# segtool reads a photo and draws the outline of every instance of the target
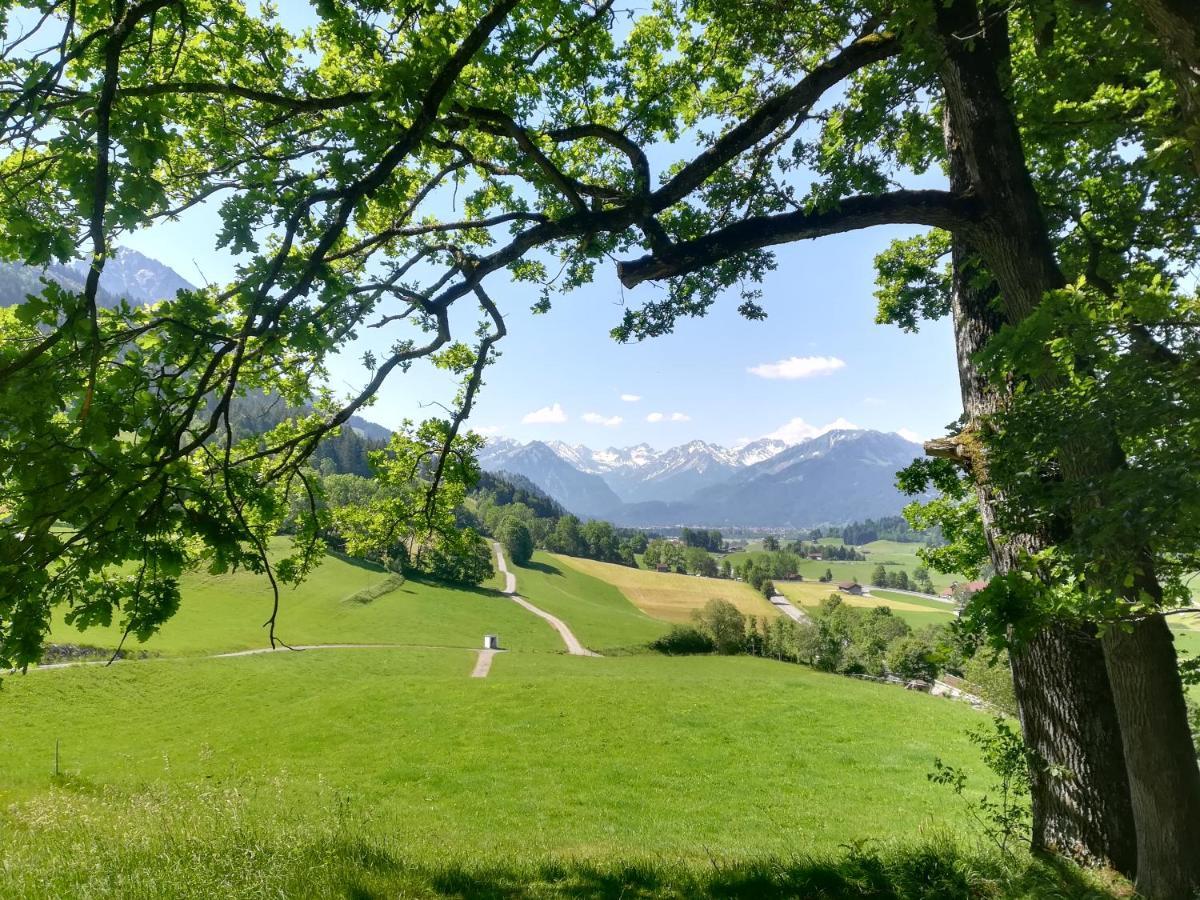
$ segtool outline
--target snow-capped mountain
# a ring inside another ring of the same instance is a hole
[[[101,287],[111,295],[127,298],[137,303],[149,303],[173,298],[179,290],[190,290],[194,287],[171,268],[135,250],[120,247],[105,264],[101,277]],[[89,263],[77,260],[70,266],[80,278],[86,278]]]
[[[570,445],[560,441],[545,442],[547,446],[563,460],[581,471],[601,476],[623,502],[670,501],[682,500],[700,488],[726,480],[749,460],[755,461],[766,452],[766,446],[756,447],[748,454],[703,441],[697,440],[659,452],[645,443],[623,448],[612,447],[602,450],[594,450],[583,445]]]
[[[123,298],[137,305],[172,298],[180,289],[193,289],[192,285],[167,266],[134,250],[123,248],[117,250],[107,262],[102,272],[97,300],[101,307],[114,308]],[[53,264],[41,270],[18,263],[0,263],[0,307],[23,302],[28,294],[39,295],[43,289],[42,278],[46,278],[76,292],[83,291],[90,262],[75,260],[68,264]]]
[[[749,466],[770,459],[785,450],[789,445],[782,440],[771,438],[762,438],[746,444],[736,450],[736,461],[739,466]]]
[[[610,517],[621,505],[621,500],[600,475],[577,468],[573,463],[562,457],[545,442],[535,441],[523,444],[507,439],[491,439],[479,455],[480,465],[486,470],[499,473],[512,473],[526,477],[547,494],[571,512],[584,517]]]
[[[568,509],[582,515],[606,516],[621,524],[648,526],[689,525],[784,527],[802,527],[896,514],[907,501],[894,487],[895,473],[921,454],[921,448],[898,435],[864,430],[836,430],[793,446],[769,437],[732,449],[697,440],[659,452],[646,445],[600,450],[554,441],[523,444],[507,439],[491,440],[479,458],[485,470],[516,472],[530,479]]]

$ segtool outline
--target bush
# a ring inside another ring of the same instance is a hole
[[[725,600],[711,599],[702,610],[694,614],[698,623],[708,634],[715,644],[718,652],[725,655],[739,654],[744,649],[746,629],[745,616],[731,603]]]
[[[521,521],[513,516],[504,520],[497,531],[496,537],[504,547],[513,563],[522,566],[527,565],[531,558],[534,550],[534,542],[528,527]]]
[[[924,640],[915,636],[907,635],[896,639],[889,645],[887,655],[887,666],[889,671],[902,678],[932,681],[937,677],[937,667],[932,658],[932,650]]]
[[[651,642],[649,646],[651,650],[668,655],[708,654],[716,651],[716,644],[709,635],[697,627],[685,625],[676,625],[665,635]]]
[[[1013,716],[1017,715],[1017,707],[1011,670],[1007,651],[1002,651],[994,657],[986,650],[980,650],[963,664],[961,670],[963,680],[967,683],[968,690],[1003,711]]]

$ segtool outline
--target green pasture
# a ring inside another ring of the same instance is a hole
[[[970,825],[959,803],[925,778],[935,756],[965,767],[979,790],[986,780],[963,731],[984,718],[966,706],[783,664],[749,658],[630,656],[597,659],[517,652],[499,655],[487,680],[467,678],[473,656],[465,651],[372,648],[215,659],[152,660],[9,676],[0,699],[0,859],[0,896],[380,896],[417,878],[431,894],[426,869],[609,866],[634,861],[697,873],[712,867],[835,852],[850,840],[911,841],[935,833],[969,834]],[[352,893],[355,885],[377,885],[379,893]],[[53,774],[56,741],[62,772]]]
[[[392,576],[378,566],[328,555],[298,588],[282,586],[277,633],[288,644],[349,643],[384,643],[471,648],[481,646],[484,633],[498,633],[507,648],[553,651],[562,649],[562,641],[548,625],[495,590],[455,588],[425,581],[395,579],[395,589],[363,602],[364,590],[385,585]],[[181,609],[149,640],[143,645],[130,637],[125,649],[168,656],[201,655],[266,647],[268,635],[262,625],[272,610],[272,593],[265,576],[241,571],[216,576],[197,571],[183,576]],[[121,629],[116,625],[79,631],[65,624],[60,609],[51,628],[50,642],[115,648],[121,639]],[[278,538],[273,549],[282,554],[286,545]]]
[[[599,652],[611,649],[643,646],[669,630],[669,625],[648,615],[636,606],[615,586],[590,575],[565,562],[563,558],[539,551],[527,567],[509,565],[517,578],[518,592],[532,603],[565,621],[584,645]]]

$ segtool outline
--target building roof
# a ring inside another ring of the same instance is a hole
[[[861,587],[858,582],[850,581],[843,581],[838,583],[838,588],[842,590],[849,590],[854,587]]]
[[[989,581],[972,581],[964,583],[956,583],[950,587],[945,589],[941,592],[941,596],[950,597],[960,594],[970,595],[979,592],[988,586]]]

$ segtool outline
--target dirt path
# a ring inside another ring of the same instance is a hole
[[[529,611],[547,621],[561,636],[570,655],[596,657],[601,655],[585,648],[564,622],[551,614],[535,606],[516,593],[516,577],[507,567],[500,542],[493,542],[493,547],[497,560],[498,569],[506,577],[506,586],[504,590],[514,601]]]
[[[469,648],[433,645],[375,643],[332,643],[328,644],[308,644],[259,648],[193,656],[153,656],[114,660],[111,665],[146,662],[203,659],[218,659],[242,657],[262,654],[322,650],[367,649],[428,649],[462,651],[469,652]],[[96,659],[47,664],[32,666],[27,672],[59,670],[73,667],[90,666],[107,666],[111,663],[105,659]],[[16,674],[16,670],[9,670],[8,675]]]
[[[489,649],[479,650],[477,660],[474,668],[471,674],[471,678],[485,678],[489,674],[493,659],[499,651]]]

